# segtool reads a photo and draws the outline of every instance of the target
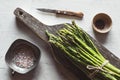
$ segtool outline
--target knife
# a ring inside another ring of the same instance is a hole
[[[46,12],[58,14],[70,16],[78,17],[79,18],[83,18],[84,14],[81,12],[75,12],[71,11],[61,10],[49,9],[41,8],[36,9],[43,12]]]

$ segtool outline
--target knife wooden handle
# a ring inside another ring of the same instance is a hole
[[[66,23],[57,25],[49,26],[47,25],[42,23],[42,22],[39,21],[34,17],[20,8],[17,8],[14,12],[15,16],[19,19],[25,24],[28,26],[26,27],[28,27],[35,33],[43,40],[46,42],[48,42],[48,38],[47,40],[48,36],[47,38],[45,31],[48,30],[52,33],[55,34],[54,32],[58,31],[60,29],[65,27],[64,24]],[[90,37],[97,47],[102,54],[106,59],[110,61],[110,63],[111,63],[115,66],[119,68],[120,68],[120,59],[117,57],[107,49],[104,47],[97,41],[91,37]],[[56,52],[57,54],[59,51],[58,52],[55,48]],[[64,60],[62,59],[61,59],[62,61]],[[68,63],[67,61],[66,64]]]
[[[79,18],[83,18],[84,14],[81,12],[77,12],[67,11],[61,10],[57,10],[56,14],[66,15],[71,16],[78,17]]]

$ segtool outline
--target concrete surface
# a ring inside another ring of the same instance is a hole
[[[79,79],[78,79],[67,70],[63,67],[56,63],[53,58],[52,53],[48,46],[44,43],[34,34],[27,28],[23,25],[16,22],[16,19],[13,13],[14,10],[18,7],[19,7],[25,10],[38,19],[42,22],[46,24],[51,25],[63,23],[69,23],[73,20],[75,20],[77,24],[81,27],[88,33],[97,40],[108,49],[118,57],[120,58],[120,12],[120,1],[118,0],[0,0],[0,78],[1,76],[0,80],[74,80],[81,80]],[[16,39],[24,39],[29,41],[30,42],[31,42],[40,48],[42,53],[41,59],[39,64],[37,68],[29,73],[30,74],[21,75],[16,73],[14,77],[11,76],[11,74],[10,70],[6,64],[4,59],[5,57],[5,55],[10,46]],[[107,34],[99,34],[94,32],[91,26],[92,20],[94,16],[98,13],[102,13],[107,13],[112,19],[112,27],[111,31]],[[72,18],[56,16],[57,15],[45,13],[37,11],[36,8],[43,8],[58,9],[76,11],[82,11],[84,14],[84,18],[81,20]],[[60,66],[63,70],[61,70],[59,68]],[[69,75],[66,74],[70,73],[69,74]]]

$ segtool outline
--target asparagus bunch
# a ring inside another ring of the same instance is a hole
[[[116,67],[109,63],[109,61],[104,58],[101,54],[97,48],[94,43],[86,32],[76,25],[73,21],[71,25],[65,24],[66,28],[64,28],[58,31],[57,33],[58,35],[56,36],[52,34],[51,34],[47,31],[46,30],[48,37],[49,35],[49,42],[56,46],[58,48],[62,50],[67,56],[68,57],[71,59],[69,60],[73,62],[72,63],[85,73],[90,79],[91,77],[91,80],[120,80],[120,69],[116,68]]]

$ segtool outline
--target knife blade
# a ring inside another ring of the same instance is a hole
[[[39,8],[37,10],[45,12],[53,13],[57,13],[58,10],[49,9]]]
[[[46,12],[58,14],[70,16],[78,17],[79,18],[83,18],[84,14],[81,12],[75,12],[71,11],[61,10],[49,9],[41,8],[36,9],[43,12]]]

